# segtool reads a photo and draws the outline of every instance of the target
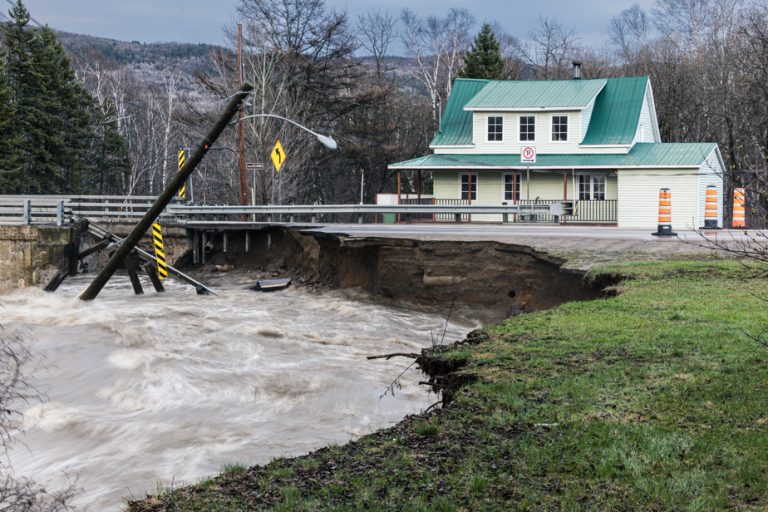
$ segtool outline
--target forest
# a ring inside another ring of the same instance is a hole
[[[426,153],[455,76],[529,80],[570,78],[572,60],[582,61],[583,78],[640,75],[651,76],[663,142],[718,142],[727,166],[726,187],[745,186],[753,204],[763,204],[768,154],[768,6],[759,0],[658,0],[650,11],[636,5],[614,15],[605,30],[610,41],[600,48],[586,45],[575,30],[556,17],[541,17],[528,34],[509,34],[502,25],[486,24],[478,13],[456,8],[424,17],[406,9],[397,16],[375,9],[353,18],[347,12],[328,9],[322,0],[239,0],[236,14],[243,27],[242,79],[256,86],[245,115],[269,113],[285,116],[339,141],[339,151],[330,152],[307,133],[275,119],[257,118],[245,121],[246,162],[262,166],[248,175],[249,200],[264,203],[348,203],[362,200],[372,202],[375,194],[395,187],[387,164]],[[238,85],[235,26],[225,27],[229,46],[124,43],[62,34],[68,54],[50,27],[33,27],[20,1],[3,24],[0,66],[0,193],[158,194],[176,170],[176,150],[194,146]],[[236,203],[240,196],[236,130],[227,130],[193,178],[196,203]],[[281,172],[275,173],[268,154],[279,137],[289,157]],[[477,66],[480,51],[491,52],[494,66]],[[405,48],[406,56],[393,56],[396,48]]]

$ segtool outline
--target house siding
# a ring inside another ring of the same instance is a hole
[[[717,189],[718,209],[718,227],[723,227],[724,200],[723,173],[717,153],[717,148],[710,153],[710,154],[702,165],[699,171],[699,213],[700,225],[696,227],[703,227],[705,218],[704,216],[705,208],[706,191],[709,185],[715,185]]]
[[[486,154],[504,153],[513,154],[519,154],[522,146],[535,146],[538,153],[570,153],[577,152],[583,135],[581,129],[581,112],[509,112],[497,113],[475,112],[473,116],[473,136],[474,148],[472,152]],[[555,115],[563,115],[568,116],[568,142],[552,142],[551,118]],[[537,140],[519,142],[519,116],[532,115],[536,117],[535,134]],[[503,116],[503,142],[487,142],[487,120],[488,116]]]
[[[595,105],[596,97],[589,104],[586,108],[582,110],[581,115],[581,135],[579,139],[579,142],[583,141],[588,129],[592,114]]]
[[[647,87],[644,97],[635,137],[632,144],[639,142],[656,142],[654,135],[654,121],[651,112],[651,104],[650,87]]]
[[[618,170],[618,226],[628,228],[646,228],[655,230],[658,224],[658,196],[660,188],[670,188],[672,195],[672,228],[678,230],[699,228],[699,184],[698,169],[645,169],[641,170]]]

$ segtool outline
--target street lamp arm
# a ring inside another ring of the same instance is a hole
[[[317,133],[306,127],[292,120],[282,116],[274,114],[254,114],[243,117],[240,121],[252,118],[267,117],[280,119],[314,135],[322,144],[332,150],[338,149],[338,143],[331,137]]]

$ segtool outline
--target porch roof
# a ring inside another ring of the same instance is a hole
[[[521,163],[519,154],[432,154],[409,160],[390,164],[389,169],[397,170],[484,169],[523,169],[527,168],[580,169],[681,168],[699,168],[717,147],[715,143],[636,143],[627,154],[538,154],[536,163]]]

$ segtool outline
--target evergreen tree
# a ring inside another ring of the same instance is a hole
[[[17,190],[20,184],[19,180],[21,172],[20,166],[21,162],[19,147],[21,142],[19,132],[14,129],[14,121],[16,117],[16,111],[13,99],[13,90],[7,78],[6,71],[5,59],[0,55],[0,190]]]
[[[500,79],[503,77],[504,61],[501,54],[500,45],[498,40],[490,25],[486,21],[476,37],[471,49],[464,56],[464,66],[459,76],[466,78],[491,79]]]
[[[101,114],[91,96],[77,79],[62,45],[51,28],[34,28],[29,26],[30,14],[20,0],[10,11],[5,33],[5,48],[6,60],[5,79],[0,84],[7,83],[11,101],[3,102],[12,112],[11,122],[5,128],[14,144],[15,151],[8,155],[0,153],[0,193],[52,193],[117,192],[119,188],[112,188],[129,168],[127,152],[113,122]],[[104,174],[117,174],[105,181]]]

